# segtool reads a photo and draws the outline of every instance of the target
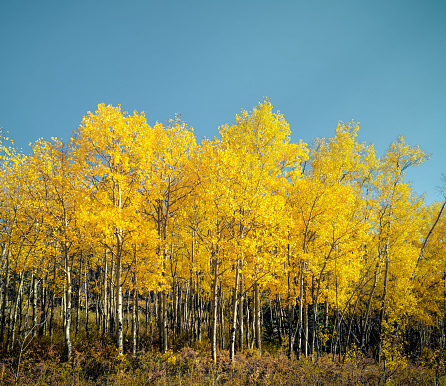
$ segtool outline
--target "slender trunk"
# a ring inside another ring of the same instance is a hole
[[[256,348],[259,352],[261,355],[261,318],[260,311],[261,313],[260,295],[259,286],[257,280],[254,284],[254,318],[255,346]]]
[[[47,305],[48,301],[47,280],[47,276],[48,275],[44,274],[42,279],[41,294],[42,292],[41,305],[40,324],[38,332],[40,336],[45,335],[44,334],[46,330],[46,325]]]
[[[37,334],[37,317],[38,311],[37,312],[38,299],[38,279],[36,275],[36,271],[34,268],[33,272],[33,276],[32,287],[33,285],[32,294],[32,326],[33,330],[32,335],[34,338]]]
[[[434,230],[443,212],[446,205],[446,201],[444,201],[440,210],[433,225],[427,235],[420,250],[420,252],[411,280],[414,280],[416,273],[418,267],[423,257],[424,250],[430,237]]]
[[[180,332],[179,326],[179,322],[181,311],[181,307],[182,291],[179,284],[174,276],[173,279],[173,298],[172,311],[171,326],[171,330],[173,334],[174,341],[179,334]],[[190,284],[188,289],[186,288],[186,297],[185,301],[189,303],[190,307],[191,319],[191,324],[193,320],[193,297]],[[190,326],[193,330],[193,325]],[[189,292],[189,297],[187,294]]]
[[[116,306],[117,289],[116,282],[116,262],[114,256],[112,256],[110,271],[110,277],[109,288],[110,288],[108,309],[109,321],[109,331],[114,332],[115,330],[116,315],[115,315],[117,311]]]
[[[164,342],[165,338],[165,324],[166,322],[164,318],[165,314],[165,292],[163,291],[159,291],[158,294],[158,316],[157,320],[158,320],[159,343],[159,349],[162,354],[166,351],[167,347],[166,343]]]
[[[282,328],[283,324],[282,319],[282,310],[280,294],[276,294],[276,300],[275,304],[276,314],[276,321],[278,333],[279,341],[279,345],[282,346],[283,342],[283,337]]]
[[[115,288],[116,310],[117,337],[117,344],[118,356],[123,356],[123,313],[122,296],[122,292],[121,275],[122,269],[121,252],[122,254],[121,245],[121,238],[119,234],[118,239],[118,252],[116,257]]]
[[[63,331],[65,328],[65,321],[66,299],[66,283],[64,282],[63,290],[61,300],[61,305],[59,315],[59,320],[62,321]]]
[[[336,306],[336,317],[335,326],[336,332],[334,342],[333,360],[335,360],[336,355],[336,351],[339,347],[338,353],[340,361],[341,351],[341,343],[340,328],[341,324],[338,297],[338,286],[337,265],[337,255],[335,258],[335,292],[336,298],[335,296]]]
[[[16,299],[13,310],[12,319],[10,316],[9,341],[9,347],[11,351],[12,351],[14,347],[15,340],[16,324],[19,311],[21,315],[21,311],[20,306],[22,296],[22,292],[24,276],[25,269],[20,273],[19,284]]]
[[[371,309],[372,301],[377,285],[378,276],[379,264],[380,263],[377,263],[375,272],[374,276],[374,280],[373,284],[368,301],[366,311],[362,328],[361,341],[361,348],[365,346],[367,340],[368,322],[369,317]]]
[[[98,334],[101,330],[102,323],[101,316],[100,312],[102,312],[100,309],[100,304],[102,304],[102,297],[98,294],[94,294],[96,295],[93,295],[94,302],[93,304],[93,299],[90,303],[95,305],[95,318],[96,328],[98,332]]]
[[[219,340],[219,346],[222,350],[226,348],[225,337],[225,298],[224,298],[221,284],[220,283],[219,294],[219,333],[220,331]]]
[[[294,341],[294,334],[293,330],[294,318],[294,310],[290,299],[288,302],[288,310],[287,314],[288,320],[288,330],[289,328],[288,334],[289,332],[288,341],[288,355],[289,359],[291,359],[294,349],[293,345]]]
[[[197,290],[197,306],[198,310],[197,321],[197,337],[199,342],[201,342],[202,338],[202,319],[204,311],[203,310],[203,300],[201,296],[200,297]]]
[[[72,347],[70,335],[71,321],[71,304],[72,288],[71,271],[71,267],[69,263],[69,257],[67,248],[65,246],[65,274],[66,280],[65,289],[66,287],[65,296],[64,321],[64,336],[66,349],[66,353],[68,360],[71,358],[72,352]]]
[[[179,302],[180,303],[179,308],[179,317],[181,320],[180,325],[182,327],[178,330],[184,331],[188,334],[190,333],[189,328],[189,319],[193,318],[191,314],[192,306],[192,295],[190,290],[190,286],[186,288],[184,295],[184,300]],[[194,328],[192,324],[193,320],[190,321],[192,331],[190,332],[194,333]],[[183,299],[181,290],[179,290],[179,295],[181,299]]]
[[[4,284],[3,288],[2,311],[0,331],[0,344],[3,344],[5,333],[6,322],[6,318],[8,303],[9,283],[10,277],[9,273],[10,257],[10,252],[8,249],[6,260],[6,264]],[[2,259],[4,258],[6,251],[6,247],[3,247],[2,252]]]
[[[146,327],[145,332],[146,336],[148,336],[149,330],[149,298],[150,294],[147,294],[145,300],[145,319]]]
[[[308,337],[309,328],[308,321],[308,309],[309,305],[305,305],[304,310],[304,354],[305,357],[308,357],[308,348],[309,344]]]
[[[297,356],[299,360],[301,357],[302,352],[303,330],[303,321],[304,299],[304,277],[305,263],[302,263],[301,267],[300,284],[299,306],[299,324],[298,341]]]
[[[388,285],[389,263],[389,259],[386,252],[385,268],[384,281],[383,293],[382,298],[382,303],[379,318],[379,339],[378,352],[378,356],[379,358],[381,354],[383,335],[383,329],[382,325],[386,314],[386,307],[387,299]]]
[[[54,298],[56,297],[55,290],[54,286],[56,282],[56,266],[54,263],[53,270],[53,287],[51,297],[51,309],[50,313],[49,330],[49,336],[52,337],[53,333],[54,318],[55,306],[56,299]]]
[[[211,319],[210,317],[211,324],[211,329],[210,327],[211,335],[211,344],[212,358],[215,364],[217,360],[217,322],[218,300],[218,263],[217,258],[213,258],[212,262],[214,274],[213,274],[211,307]]]
[[[324,326],[326,332],[328,330],[329,316],[329,303],[327,299],[324,304]],[[327,347],[328,338],[325,343],[323,348],[320,348],[326,351],[328,350],[328,345]]]
[[[22,327],[24,315],[23,316],[24,304],[25,299],[23,295],[23,293],[21,297],[20,296],[20,301],[18,309],[18,324],[17,335],[21,335],[20,334],[22,331]],[[28,297],[27,302],[27,306],[26,315],[25,317],[27,322],[29,318],[29,297]],[[24,289],[24,284],[22,288]]]
[[[102,324],[103,322],[102,330],[103,337],[107,334],[109,325],[108,306],[108,298],[107,300],[108,292],[108,287],[107,289],[108,281],[108,268],[107,253],[107,249],[105,249],[104,254],[104,275],[103,282],[102,313]]]
[[[248,326],[247,331],[251,330],[251,335],[250,339],[249,344],[250,349],[253,349],[255,341],[255,320],[254,313],[255,315],[254,299],[254,295],[249,304],[248,321]],[[253,291],[253,296],[254,294],[254,289]]]
[[[353,321],[355,316],[357,307],[359,300],[359,294],[356,298],[352,314],[349,325],[348,324],[348,329],[346,343],[345,352],[349,351],[348,350],[349,345],[350,341],[350,335],[353,335],[354,339],[355,337],[356,344],[360,344],[359,340],[357,338],[352,332]]]
[[[329,302],[327,301],[325,301],[324,306],[324,327],[327,328],[328,328],[329,316]]]
[[[160,294],[160,292],[153,293],[153,312],[151,313],[150,324],[150,334],[151,338],[150,341],[152,345],[153,341],[154,328],[158,322],[159,325],[159,302]],[[160,330],[160,328],[158,328],[158,333]],[[159,336],[160,341],[161,340],[161,336]]]
[[[235,342],[237,322],[237,309],[238,311],[237,295],[239,284],[239,279],[240,275],[239,270],[239,262],[237,259],[236,266],[236,271],[235,282],[233,291],[232,314],[232,324],[230,332],[230,356],[231,362],[234,362],[235,348]]]
[[[89,292],[88,273],[88,265],[86,265],[84,274],[84,278],[85,298],[85,329],[86,335],[88,338],[89,334],[89,305],[88,300],[89,300],[88,296]],[[96,309],[98,308],[97,305],[97,301],[96,304]]]
[[[167,349],[168,345],[167,338],[167,296],[165,290],[159,292],[159,316],[158,314],[159,322],[159,326],[160,346],[160,350],[163,354]]]
[[[31,327],[29,323],[30,311],[30,307],[32,303],[33,296],[34,280],[34,268],[31,272],[31,276],[29,290],[28,297],[26,302],[25,323],[25,328],[29,327],[29,325],[32,330],[32,324],[31,322]],[[22,320],[20,320],[19,335],[22,330]]]
[[[130,317],[130,309],[131,291],[129,290],[127,290],[127,295],[126,300],[127,298],[126,305],[126,328],[125,333],[127,336],[129,331]]]
[[[138,293],[136,287],[135,287],[133,290],[133,296],[132,317],[132,334],[133,348],[133,352],[132,350],[133,355],[136,355],[138,346],[137,337],[137,329],[138,307]],[[136,286],[136,274],[135,277],[134,282],[135,286]]]
[[[75,336],[76,337],[78,336],[80,319],[80,315],[81,301],[82,279],[83,259],[83,255],[81,251],[80,258],[80,263],[78,279],[77,303],[76,315]]]
[[[168,325],[167,314],[167,295],[165,290],[159,291],[159,312],[158,317],[159,339],[159,348],[161,353],[166,352],[168,347],[168,338],[167,329]],[[159,252],[161,255],[163,263],[163,269],[162,276],[165,277],[166,263],[167,252],[165,247],[162,252],[160,250]],[[165,240],[166,229],[163,233]]]
[[[287,246],[287,253],[288,267],[289,267],[287,275],[287,290],[288,288],[287,294],[288,310],[287,314],[288,320],[288,356],[290,360],[293,352],[293,328],[294,316],[291,315],[292,311],[291,298],[291,273],[290,268],[291,270],[290,251],[290,243]]]
[[[240,289],[239,310],[238,314],[239,322],[239,348],[240,352],[243,352],[244,347],[243,336],[243,321],[244,317],[243,312],[243,303],[244,299],[243,295],[244,287],[243,278],[243,274],[240,274]]]

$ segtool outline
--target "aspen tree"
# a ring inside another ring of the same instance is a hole
[[[418,210],[420,203],[419,199],[411,191],[410,185],[403,180],[408,167],[422,164],[429,155],[417,147],[412,147],[406,144],[403,137],[399,137],[396,141],[391,144],[380,164],[376,181],[378,205],[377,209],[376,240],[376,247],[377,265],[383,274],[382,281],[379,285],[382,289],[379,303],[379,336],[380,342],[378,348],[380,354],[385,332],[384,326],[389,312],[389,304],[394,304],[393,298],[399,296],[398,292],[403,291],[407,293],[400,298],[399,304],[407,310],[411,303],[406,289],[410,289],[410,274],[407,268],[415,268],[417,249],[409,242],[413,237],[413,220],[409,221]],[[399,317],[397,309],[393,305],[390,314],[394,319]],[[395,275],[396,279],[389,282],[389,275]],[[399,255],[404,259],[395,259]],[[404,303],[400,302],[404,299]]]
[[[281,196],[275,193],[280,185],[280,178],[286,178],[292,173],[298,177],[300,160],[306,157],[305,144],[290,144],[290,127],[280,112],[273,113],[271,102],[265,100],[250,112],[242,111],[241,115],[236,117],[236,123],[231,126],[225,125],[220,128],[222,149],[223,179],[222,190],[225,196],[222,214],[224,226],[228,236],[229,257],[235,271],[232,308],[232,324],[230,336],[230,358],[234,359],[237,321],[238,301],[241,294],[239,287],[241,272],[241,268],[246,269],[253,283],[255,299],[255,324],[256,348],[260,351],[261,338],[260,323],[260,277],[271,272],[272,260],[268,261],[274,254],[275,237],[270,230],[279,222],[277,208],[282,202]]]
[[[73,170],[71,161],[68,157],[67,150],[59,139],[53,138],[51,142],[37,141],[33,146],[33,153],[30,159],[45,197],[34,197],[44,201],[44,221],[47,231],[62,253],[65,276],[64,313],[64,336],[67,356],[69,360],[72,353],[71,335],[72,283],[73,247],[78,242],[77,233],[75,226],[76,218],[75,193],[77,188],[74,184],[76,180]]]
[[[4,264],[2,296],[0,330],[0,343],[3,343],[5,336],[7,320],[7,310],[9,306],[10,279],[12,270],[11,251],[12,244],[15,237],[16,230],[16,224],[18,213],[18,207],[14,202],[13,198],[10,194],[11,189],[14,189],[15,184],[11,174],[15,163],[22,163],[23,155],[14,150],[13,145],[9,146],[5,145],[0,138],[0,180],[4,189],[0,189],[0,200],[2,204],[0,208],[1,217],[1,260]]]
[[[444,331],[446,312],[445,290],[446,270],[446,217],[443,209],[445,204],[444,203],[434,203],[425,208],[425,212],[423,216],[424,224],[422,232],[424,240],[422,240],[420,251],[412,278],[413,286],[413,291],[416,297],[416,303],[415,312],[413,316],[414,323],[420,322],[427,326],[443,325],[441,332],[442,339],[445,339]]]
[[[79,169],[79,177],[82,183],[82,194],[79,199],[84,203],[80,213],[81,221],[90,226],[92,231],[101,236],[98,242],[109,251],[112,257],[112,269],[114,273],[114,288],[113,297],[115,301],[118,355],[123,355],[123,303],[122,296],[123,266],[129,264],[130,255],[126,248],[127,244],[131,244],[133,233],[137,233],[139,221],[137,206],[137,185],[139,178],[139,163],[142,155],[134,150],[137,143],[144,141],[144,134],[147,130],[147,124],[143,115],[136,112],[131,116],[121,112],[120,107],[107,106],[100,104],[94,114],[90,112],[84,117],[82,123],[71,142],[70,149]]]
[[[358,278],[361,270],[362,246],[367,238],[367,231],[370,227],[367,221],[365,202],[362,197],[365,182],[374,166],[374,149],[356,142],[355,138],[359,128],[357,124],[345,125],[339,122],[335,137],[327,140],[318,140],[311,152],[309,162],[305,165],[306,171],[305,178],[291,182],[285,189],[288,207],[286,233],[300,235],[288,241],[289,250],[288,275],[300,282],[299,289],[292,289],[299,297],[298,357],[300,356],[301,344],[303,333],[302,324],[308,325],[302,317],[307,315],[311,303],[312,310],[313,327],[310,351],[313,353],[318,345],[318,305],[322,296],[328,302],[336,305],[333,289],[342,288],[341,292],[335,291],[340,296],[341,304],[345,304],[347,295]],[[345,262],[333,275],[335,261],[341,255]],[[346,278],[339,287],[330,282],[330,278],[338,280],[340,274]],[[311,289],[311,299],[302,293],[305,288]]]
[[[36,177],[28,158],[20,153],[11,152],[7,163],[3,181],[3,203],[7,209],[2,212],[3,227],[6,231],[3,235],[8,251],[9,266],[7,270],[15,273],[18,283],[12,283],[15,295],[13,302],[10,308],[8,339],[8,346],[12,350],[15,344],[17,328],[17,321],[22,322],[22,306],[24,302],[24,296],[23,292],[25,280],[28,272],[37,266],[37,260],[42,250],[44,237],[41,212],[42,214],[41,200],[32,200],[31,192],[33,186],[37,191],[39,187],[36,181]]]
[[[192,188],[184,177],[184,170],[189,161],[190,154],[196,147],[193,131],[178,117],[170,120],[167,126],[157,123],[151,130],[151,141],[146,141],[142,147],[144,152],[152,153],[152,158],[145,158],[140,165],[141,175],[141,187],[140,191],[143,202],[143,212],[147,218],[152,220],[158,236],[158,258],[160,263],[159,292],[160,316],[159,321],[160,351],[164,352],[168,349],[167,322],[168,259],[172,263],[174,257],[169,251],[169,246],[172,242],[171,237],[175,224],[175,215],[188,193]]]
[[[209,291],[210,297],[209,333],[211,344],[212,359],[215,363],[217,359],[217,333],[218,319],[219,289],[221,277],[228,269],[223,258],[224,244],[222,221],[222,208],[224,195],[221,189],[223,185],[223,176],[221,150],[221,144],[219,140],[211,141],[205,139],[202,143],[200,149],[196,154],[194,160],[196,181],[198,181],[191,203],[195,212],[195,217],[192,221],[195,233],[201,247],[200,253],[194,261],[194,269],[208,275],[210,282],[203,289]]]

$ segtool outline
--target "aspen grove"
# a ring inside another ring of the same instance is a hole
[[[39,336],[63,336],[65,360],[72,358],[74,340],[92,336],[113,338],[119,357],[154,348],[162,352],[204,340],[210,343],[212,360],[217,362],[219,350],[228,350],[231,361],[244,349],[261,351],[270,346],[282,347],[289,357],[316,359],[327,353],[335,359],[355,350],[380,361],[402,360],[425,349],[445,350],[446,272],[446,223],[441,202],[429,205],[413,191],[406,177],[407,169],[424,163],[430,156],[418,147],[406,144],[403,137],[397,138],[379,159],[372,145],[357,142],[359,123],[339,123],[332,138],[315,140],[312,145],[291,142],[289,125],[281,114],[275,111],[267,99],[249,111],[242,111],[233,124],[219,127],[219,138],[196,141],[193,130],[177,116],[165,124],[148,125],[144,113],[122,113],[121,108],[100,104],[95,113],[88,112],[69,142],[37,140],[28,155],[17,150],[7,138],[1,144],[1,179],[0,338],[3,353],[17,353],[25,343]]]

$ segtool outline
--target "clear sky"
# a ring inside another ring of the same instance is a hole
[[[194,129],[197,139],[218,136],[218,126],[232,122],[241,109],[250,109],[266,97],[283,113],[291,127],[293,142],[302,139],[308,143],[317,137],[332,137],[338,121],[361,121],[359,140],[374,143],[379,156],[401,134],[410,145],[418,145],[433,155],[430,161],[408,173],[417,193],[426,193],[428,202],[442,200],[435,189],[442,184],[442,173],[446,173],[446,0],[307,1],[293,0],[219,1],[215,0],[75,1],[0,1],[0,126],[25,153],[29,152],[28,143],[40,138],[48,140],[53,136],[68,140],[86,112],[95,110],[98,103],[121,105],[123,110],[146,111],[147,123],[164,122],[178,113]]]

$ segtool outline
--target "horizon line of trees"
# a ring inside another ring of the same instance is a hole
[[[320,357],[326,351],[337,357],[355,348],[382,361],[421,351],[424,347],[445,348],[446,274],[444,202],[426,205],[423,196],[416,195],[405,178],[407,168],[421,164],[430,157],[422,149],[406,144],[402,136],[392,143],[382,158],[377,158],[373,146],[357,142],[358,123],[339,123],[332,138],[315,140],[313,146],[290,141],[290,126],[266,99],[251,111],[242,111],[233,124],[220,126],[220,137],[197,144],[192,130],[177,117],[166,124],[147,125],[144,113],[127,114],[118,107],[99,105],[95,113],[88,112],[68,143],[55,139],[34,142],[30,156],[2,143],[0,203],[1,235],[0,279],[0,341],[6,351],[13,351],[27,336],[53,335],[56,327],[63,330],[67,358],[71,358],[73,334],[98,334],[115,339],[119,356],[127,349],[136,354],[150,338],[164,353],[177,342],[209,339],[214,362],[219,349],[228,349],[232,361],[236,351],[252,346],[261,352],[263,342],[287,347],[289,355]]]

